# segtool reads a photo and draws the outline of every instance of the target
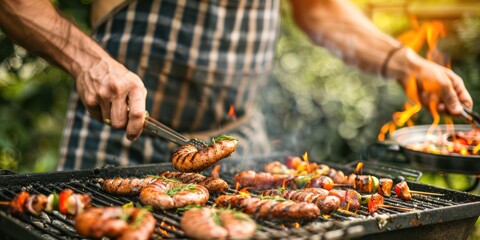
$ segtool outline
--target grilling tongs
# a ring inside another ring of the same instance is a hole
[[[463,107],[463,109],[462,116],[470,123],[476,128],[480,128],[480,114],[479,114],[476,112],[467,108],[464,104]]]
[[[145,115],[144,131],[155,135],[181,146],[188,144],[195,146],[198,150],[202,150],[206,148],[207,144],[200,140],[193,138],[194,139],[189,139],[172,129],[160,122],[154,119],[149,116],[147,111]]]

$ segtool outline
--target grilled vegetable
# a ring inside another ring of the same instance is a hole
[[[378,189],[378,192],[380,195],[389,197],[391,196],[391,192],[393,185],[393,180],[388,178],[381,178],[379,179],[380,185]]]
[[[65,189],[58,195],[55,193],[50,194],[48,197],[42,194],[30,194],[24,191],[20,192],[9,204],[9,209],[12,214],[20,214],[26,212],[30,214],[37,215],[44,211],[50,213],[56,210],[69,217],[74,216],[84,211],[85,209],[90,207],[91,199],[90,195],[86,194],[76,194],[70,189]]]
[[[379,181],[377,177],[369,175],[356,175],[355,181],[353,187],[355,189],[361,192],[366,193],[375,193],[378,191],[379,185]]]
[[[406,181],[402,181],[398,183],[397,183],[394,188],[397,198],[404,200],[412,200],[412,196],[411,195],[410,190]]]

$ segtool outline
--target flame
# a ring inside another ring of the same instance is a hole
[[[281,224],[282,229],[285,229],[285,225],[283,224]]]
[[[311,173],[311,168],[309,163],[308,154],[306,151],[303,155],[303,159],[306,164],[306,168],[308,169],[306,169],[308,173]]]
[[[354,172],[356,173],[354,174],[362,175],[363,166],[364,166],[363,162],[359,161],[357,165]]]
[[[236,192],[238,192],[240,187],[240,182],[236,182],[235,191]]]
[[[216,165],[213,169],[211,173],[211,177],[215,178],[219,178],[219,171],[221,167],[221,164],[217,164],[219,165]]]
[[[239,189],[238,194],[241,196],[251,196],[251,194],[248,190],[247,188],[244,188],[240,190]]]
[[[300,226],[301,225],[297,222],[295,222],[292,224],[295,228],[299,228]]]
[[[168,234],[167,229],[171,230],[176,231],[176,230],[175,226],[167,224],[165,221],[163,221],[161,222],[159,227],[157,227],[161,234],[167,237],[169,236],[169,232]]]
[[[429,60],[448,67],[451,64],[443,58],[445,57],[438,51],[437,44],[441,38],[446,36],[446,29],[443,23],[439,21],[431,21],[420,24],[416,18],[411,18],[413,29],[402,34],[398,38],[398,40],[416,52],[420,52],[426,46],[428,50],[426,58]],[[412,120],[422,108],[422,104],[418,95],[418,91],[419,87],[415,76],[410,76],[405,83],[405,93],[408,99],[408,100],[404,105],[404,111],[396,112],[392,115],[392,120],[381,127],[377,140],[384,141],[387,134],[393,134],[396,129],[400,127],[414,125]],[[437,110],[437,108],[439,101],[438,97],[431,96],[428,105],[430,111],[433,118],[431,131],[433,131],[433,126],[437,126],[440,122],[440,115]],[[441,94],[440,85],[427,79],[422,81],[421,88],[437,96]]]
[[[282,189],[287,189],[286,185],[288,180],[290,179],[287,178],[283,180],[282,185]]]
[[[236,114],[233,104],[232,106],[231,104],[228,112],[228,116],[229,116],[234,120],[236,120]]]

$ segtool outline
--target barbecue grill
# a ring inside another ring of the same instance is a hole
[[[420,177],[419,173],[413,170],[402,169],[369,163],[364,166],[364,173],[378,176],[391,177],[397,180],[405,176],[411,189],[421,191],[443,193],[444,197],[418,197],[411,201],[403,201],[396,198],[385,198],[386,204],[417,209],[413,212],[404,212],[391,209],[380,209],[377,213],[369,214],[367,208],[363,206],[355,215],[351,214],[336,212],[329,217],[322,216],[312,222],[302,222],[295,224],[257,220],[258,229],[254,239],[278,239],[282,238],[299,239],[402,239],[410,237],[417,239],[466,239],[472,230],[477,219],[480,214],[480,196],[452,190],[440,188],[415,182]],[[21,190],[48,195],[54,191],[59,192],[68,187],[79,193],[89,193],[92,197],[92,205],[97,206],[118,206],[131,202],[138,203],[138,197],[122,197],[110,195],[102,190],[100,183],[102,179],[114,177],[139,177],[155,174],[159,172],[175,170],[169,164],[157,164],[131,167],[111,167],[88,170],[47,173],[23,174],[13,174],[0,176],[0,201],[10,201]],[[83,238],[75,232],[73,221],[56,212],[51,214],[43,213],[38,216],[25,215],[12,216],[3,208],[0,212],[0,232],[6,239],[76,239]],[[157,220],[157,226],[151,239],[170,238],[187,238],[179,225],[183,212],[173,210],[155,210],[154,215]],[[230,184],[230,188],[227,193],[234,193],[232,181],[235,173],[246,168],[256,170],[251,166],[241,164],[233,159],[225,159],[220,176]],[[326,163],[330,166],[348,173],[353,171],[354,164],[348,165],[339,165],[332,163]],[[263,162],[278,160],[279,158],[270,156],[253,159],[256,167],[261,167]],[[207,204],[212,205],[216,196],[211,196]]]

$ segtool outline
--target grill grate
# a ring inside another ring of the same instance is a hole
[[[253,238],[260,239],[289,238],[312,238],[333,239],[354,238],[372,234],[378,234],[383,232],[451,221],[473,218],[473,225],[480,212],[480,197],[473,195],[425,185],[413,182],[408,182],[412,189],[423,191],[430,191],[444,193],[445,197],[416,198],[409,202],[393,198],[385,198],[386,204],[417,209],[415,213],[398,211],[393,209],[381,209],[373,215],[368,214],[368,209],[364,206],[354,215],[336,212],[330,216],[320,217],[313,222],[299,222],[300,227],[296,228],[290,223],[280,223],[268,221],[257,220],[258,230]],[[169,165],[159,165],[147,165],[139,167],[100,169],[80,171],[37,174],[22,174],[7,176],[0,176],[0,201],[10,201],[21,190],[48,195],[55,191],[59,192],[68,187],[78,193],[91,193],[93,206],[117,206],[132,202],[138,202],[138,196],[114,196],[104,192],[99,183],[99,179],[117,176],[124,177],[140,177],[168,170],[173,170]],[[56,212],[49,214],[43,213],[37,217],[28,215],[12,216],[2,210],[0,214],[0,230],[17,239],[77,239],[82,238],[75,232],[73,221]],[[179,225],[183,213],[172,210],[155,210],[154,215],[157,220],[157,225],[152,239],[171,238],[187,238]],[[221,175],[232,188],[233,173],[223,172]],[[207,204],[212,205],[216,196],[211,196]],[[349,172],[345,167],[333,166],[338,169]],[[234,189],[229,189],[227,193],[234,193]],[[379,219],[387,219],[384,223]],[[444,231],[452,231],[451,228]],[[463,231],[461,228],[455,231]]]

